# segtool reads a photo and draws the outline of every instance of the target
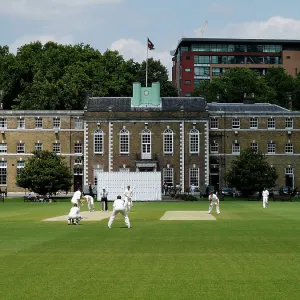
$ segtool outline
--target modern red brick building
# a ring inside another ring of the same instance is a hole
[[[182,38],[179,42],[175,50],[170,52],[173,57],[172,80],[179,92],[179,96],[190,96],[196,86],[203,80],[211,80],[214,76],[223,76],[227,69],[235,67],[248,68],[258,71],[261,75],[265,75],[269,67],[283,67],[290,74],[295,77],[300,70],[300,40],[281,40],[259,39],[224,39],[202,38]]]

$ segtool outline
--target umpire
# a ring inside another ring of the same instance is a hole
[[[102,190],[101,197],[102,211],[108,211],[108,198],[107,200],[108,193],[104,187]]]

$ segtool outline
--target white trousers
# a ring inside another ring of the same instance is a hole
[[[125,196],[125,207],[126,211],[130,211],[130,210],[133,205],[132,199],[128,197]]]
[[[112,227],[111,226],[113,223],[117,214],[121,213],[123,215],[125,222],[125,223],[129,229],[130,227],[130,222],[129,218],[125,209],[113,209],[113,211],[108,223],[108,227]]]
[[[263,208],[267,208],[268,206],[268,197],[263,197]]]
[[[214,201],[216,200],[212,201],[211,200],[208,213],[211,213],[215,204],[216,208],[217,214],[220,214],[219,203],[219,201]]]
[[[74,204],[80,205],[79,204],[79,200],[77,199],[71,199],[71,203]]]
[[[69,214],[68,216],[68,220],[72,220],[71,219],[79,221],[83,218],[79,215],[73,215]]]
[[[94,199],[93,198],[89,198],[89,200],[87,202],[88,208],[90,212],[93,208],[94,210]]]

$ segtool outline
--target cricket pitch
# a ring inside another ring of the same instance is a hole
[[[104,219],[108,219],[111,215],[111,211],[105,212],[101,211],[87,212],[89,211],[84,211],[82,212],[81,213],[82,218],[83,216],[82,222],[89,221],[99,221]],[[65,215],[63,216],[59,216],[57,217],[44,219],[43,221],[67,221],[68,217],[69,216]]]
[[[159,219],[162,220],[174,220],[172,221],[179,220],[185,221],[192,220],[198,221],[205,220],[216,220],[216,218],[212,215],[207,213],[207,211],[168,211]]]

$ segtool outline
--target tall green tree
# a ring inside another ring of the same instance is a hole
[[[240,156],[235,159],[232,163],[230,169],[225,175],[228,185],[236,188],[241,191],[244,195],[248,195],[256,191],[260,191],[264,188],[270,188],[274,187],[277,179],[278,175],[275,168],[271,167],[268,162],[266,157],[260,152],[255,152],[253,149],[249,148],[241,152]]]
[[[176,87],[168,79],[169,76],[167,68],[158,60],[154,60],[153,58],[149,58],[148,61],[148,87],[149,85],[150,87],[153,82],[160,82],[161,88],[161,96],[164,97],[174,97],[178,96],[178,93]],[[141,82],[142,86],[146,86],[146,61],[143,61],[141,64],[137,74],[136,79],[137,82]]]
[[[237,103],[243,101],[245,93],[249,98],[253,93],[255,102],[272,102],[275,97],[275,92],[272,88],[267,85],[265,78],[261,76],[256,72],[247,68],[231,68],[225,72],[224,76],[220,77],[213,78],[212,82],[206,81],[201,83],[195,90],[193,94],[194,96],[198,96],[202,95],[206,96],[207,102],[212,102],[217,100],[217,95],[219,95],[220,99],[225,102],[230,102]]]
[[[296,82],[292,76],[286,72],[283,68],[279,67],[274,67],[269,69],[268,68],[265,78],[267,84],[269,88],[273,89],[275,92],[273,103],[276,103],[281,106],[286,107],[288,108],[289,104],[289,97],[294,98],[296,87]]]
[[[36,151],[32,153],[35,155],[26,161],[25,167],[17,178],[17,184],[18,186],[32,191],[41,195],[54,194],[61,190],[66,192],[70,191],[72,184],[72,174],[70,170],[67,166],[64,158],[56,155],[55,153],[47,151]]]

